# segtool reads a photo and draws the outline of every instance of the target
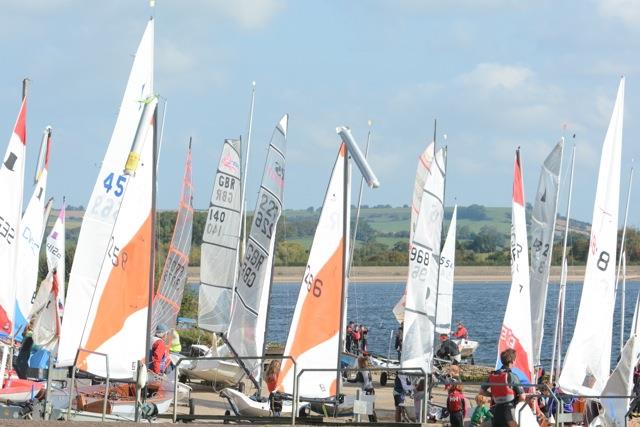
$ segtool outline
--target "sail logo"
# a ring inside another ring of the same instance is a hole
[[[221,162],[224,167],[229,170],[233,172],[238,173],[240,169],[240,165],[239,162],[234,159],[229,155],[226,155],[222,157]]]
[[[522,345],[519,338],[515,334],[512,329],[502,325],[498,347],[498,356],[503,352],[505,350],[510,348],[516,351],[516,360],[512,366],[512,370],[519,378],[523,382],[530,383],[531,379],[529,365],[529,356]],[[498,357],[498,365],[501,366],[500,361]]]
[[[271,179],[278,187],[282,189],[284,185],[284,166],[277,161],[275,161],[272,166],[268,167],[267,174]]]
[[[33,255],[37,255],[39,251],[40,247],[40,246],[34,238],[31,229],[27,226],[24,230],[22,234],[22,236],[25,240],[28,245],[31,249]]]

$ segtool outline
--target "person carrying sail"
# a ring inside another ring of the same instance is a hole
[[[169,331],[168,327],[165,324],[161,323],[157,325],[154,337],[152,338],[151,355],[151,362],[149,367],[151,371],[157,374],[164,374],[168,367],[170,360],[167,346],[165,341]]]
[[[524,389],[521,385],[517,375],[511,372],[511,368],[516,359],[516,351],[513,349],[506,349],[500,355],[500,359],[502,364],[501,368],[489,374],[488,383],[481,386],[480,394],[491,397],[495,404],[493,408],[494,415],[492,422],[492,427],[518,427],[514,415],[515,406],[518,401],[524,401],[525,397]]]

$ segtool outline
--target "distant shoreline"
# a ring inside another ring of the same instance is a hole
[[[510,267],[500,266],[457,266],[455,272],[455,282],[480,284],[485,283],[502,283],[511,281],[511,274]],[[402,283],[406,281],[408,267],[352,267],[351,283]],[[296,283],[301,281],[304,271],[304,267],[276,267],[274,274],[274,283]],[[577,282],[581,283],[584,277],[585,266],[569,266],[568,282]],[[637,280],[640,276],[640,266],[628,266],[627,271],[627,280]],[[550,280],[553,285],[560,281],[560,266],[552,266]],[[199,274],[199,267],[189,267],[189,282],[198,282]]]

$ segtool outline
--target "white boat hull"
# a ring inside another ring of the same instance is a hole
[[[475,341],[464,339],[458,340],[452,340],[458,345],[460,352],[461,358],[465,359],[466,358],[471,358],[478,347],[479,343]]]
[[[218,384],[229,385],[234,385],[239,383],[245,374],[244,370],[233,361],[215,360],[197,360],[192,362],[190,367],[180,370],[180,374],[184,374],[191,379],[199,379]]]
[[[272,416],[269,401],[259,402],[242,393],[237,390],[230,388],[226,388],[221,392],[221,396],[227,398],[228,401],[234,413],[239,416],[256,417],[267,417]],[[282,400],[282,411],[280,415],[283,417],[291,417],[292,405],[292,400]],[[308,404],[298,402],[297,411],[302,407],[308,406]]]

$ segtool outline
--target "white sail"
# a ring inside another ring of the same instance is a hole
[[[188,150],[179,205],[172,237],[157,291],[153,303],[153,311],[151,331],[155,331],[158,324],[162,323],[171,329],[175,328],[178,313],[179,313],[187,278],[189,259],[192,243],[193,213],[192,201],[193,197],[191,143]]]
[[[65,243],[66,237],[65,232],[65,204],[63,200],[63,203],[55,223],[50,232],[46,242],[46,255],[48,270],[56,276],[58,288],[58,299],[57,304],[60,317],[64,312],[65,278]]]
[[[34,344],[39,346],[51,352],[55,349],[59,335],[60,329],[60,317],[57,307],[57,303],[59,296],[59,289],[56,276],[51,271],[41,283],[34,300],[29,317],[31,319]]]
[[[255,208],[247,245],[236,286],[228,333],[228,341],[237,356],[256,356],[262,355],[266,327],[267,307],[270,291],[277,224],[281,214],[285,172],[285,157],[288,115],[284,115],[274,130],[268,150],[262,181]],[[256,368],[260,363],[259,359],[252,361],[244,361],[244,364],[257,380],[258,376]]]
[[[436,334],[444,333],[449,334],[451,330],[453,306],[453,291],[454,283],[455,261],[456,230],[457,222],[457,204],[453,210],[452,216],[440,259],[440,265],[438,287],[438,295],[436,317]]]
[[[593,215],[590,244],[581,299],[574,331],[565,359],[563,368],[558,384],[568,393],[590,395],[597,395],[601,393],[609,376],[611,356],[612,330],[615,299],[615,277],[621,158],[624,96],[624,78],[621,78],[616,101],[611,119],[603,145]]]
[[[509,348],[516,350],[516,360],[512,367],[512,371],[525,383],[531,383],[533,375],[532,344],[530,314],[529,264],[523,184],[522,171],[520,161],[520,154],[518,149],[515,160],[512,205],[511,256],[511,267],[512,281],[506,309],[498,344],[498,350],[497,365],[500,365],[500,353]]]
[[[3,278],[0,287],[0,333],[8,335],[14,331],[14,320],[16,285],[16,275],[17,239],[19,235],[19,225],[22,211],[23,195],[26,136],[26,98],[22,102],[18,116],[12,132],[2,165],[0,167],[0,199],[4,202],[0,203],[0,269]]]
[[[318,368],[335,369],[338,356],[342,293],[342,271],[347,242],[343,238],[343,218],[344,183],[346,146],[342,143],[330,179],[297,301],[284,353],[294,357],[298,374],[304,368]],[[335,396],[337,388],[336,371],[329,372],[307,372],[300,378],[298,395],[309,398],[324,398]],[[288,359],[283,364],[278,381],[278,390],[288,393],[293,393],[294,377],[294,366]],[[348,200],[347,207],[351,206]]]
[[[237,277],[241,224],[242,198],[240,140],[227,139],[224,143],[216,174],[201,246],[198,321],[199,327],[213,332],[221,333],[226,332],[229,326],[233,291]]]
[[[421,204],[424,186],[434,157],[435,147],[435,141],[432,141],[418,158],[418,162],[414,184],[414,189],[412,199],[410,222],[410,235],[409,242],[413,241],[413,236],[415,231]],[[400,299],[393,308],[393,312],[396,319],[400,322],[404,320],[404,309],[406,301],[406,286],[405,291]]]
[[[617,426],[626,426],[626,415],[629,409],[630,399],[626,398],[606,398],[606,396],[631,396],[634,385],[633,381],[634,373],[634,369],[640,360],[640,338],[633,332],[631,336],[623,348],[619,362],[608,380],[602,392],[601,403],[604,409],[604,417],[606,425]]]
[[[531,264],[530,268],[531,316],[534,365],[539,365],[543,335],[549,276],[551,263],[558,201],[559,189],[559,176],[562,160],[564,144],[563,138],[547,157],[542,165],[532,214],[530,230],[531,246]]]
[[[45,151],[43,167],[38,176],[35,188],[20,222],[20,235],[18,239],[18,257],[16,265],[16,309],[14,314],[15,326],[15,333],[20,335],[26,326],[36,290],[38,277],[40,250],[43,239],[44,231],[43,215],[45,211],[47,178],[48,174],[48,156],[51,139],[51,132],[48,128],[44,134],[42,146],[46,147]]]
[[[436,303],[438,275],[438,260],[440,256],[441,234],[444,209],[445,152],[441,149],[436,153],[434,161],[426,179],[416,228],[410,250],[403,335],[403,350],[401,356],[401,363],[404,368],[421,368],[427,373],[431,372],[431,361],[434,349]]]
[[[108,354],[111,378],[131,378],[135,373],[137,361],[143,359],[145,351],[149,277],[152,240],[151,236],[152,154],[154,134],[152,116],[157,100],[153,95],[153,56],[154,22],[150,19],[136,54],[115,127],[83,220],[69,282],[65,312],[62,326],[58,359],[59,367],[73,364],[79,347]],[[78,367],[101,376],[105,375],[105,358],[83,352],[78,356]]]

